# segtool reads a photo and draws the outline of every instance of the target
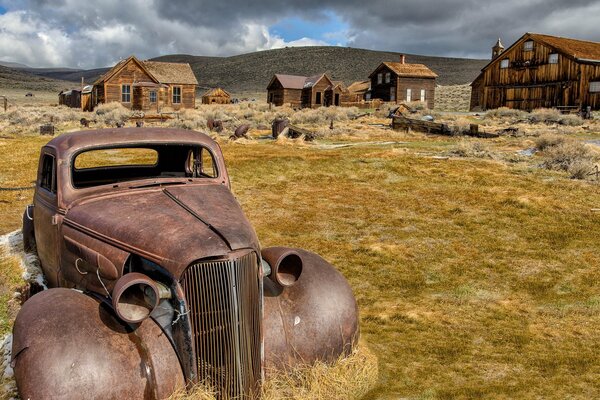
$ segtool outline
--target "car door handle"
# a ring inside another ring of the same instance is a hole
[[[62,217],[58,214],[54,214],[52,217],[51,221],[52,225],[58,225],[59,222],[61,218]]]

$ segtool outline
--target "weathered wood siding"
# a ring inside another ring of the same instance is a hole
[[[276,78],[271,85],[267,89],[267,102],[271,102],[276,106],[290,105],[293,107],[299,107],[301,103],[302,97],[302,89],[284,89],[280,82]]]
[[[428,109],[433,109],[435,105],[435,79],[431,78],[411,78],[399,77],[397,81],[398,85],[397,87],[396,102],[408,101],[407,97],[408,89],[411,89],[411,97],[410,101],[421,101],[421,91],[425,89],[425,102]]]
[[[421,90],[425,90],[425,101],[429,109],[433,109],[435,102],[435,88],[436,84],[434,78],[414,78],[400,77],[385,65],[381,65],[374,73],[371,79],[371,99],[380,99],[386,102],[391,102],[398,103],[407,101],[407,89],[411,89],[411,101],[420,101],[421,97]],[[386,84],[385,75],[390,72],[390,82]],[[382,83],[378,85],[378,74],[382,73]],[[390,95],[394,92],[395,98]]]
[[[600,65],[582,63],[567,55],[561,53],[542,43],[534,41],[533,50],[525,50],[523,43],[531,39],[525,36],[498,57],[484,69],[481,84],[473,85],[473,91],[478,90],[477,94],[472,96],[471,108],[491,109],[501,107],[505,107],[528,110],[544,107],[573,106],[579,107],[588,105],[596,109],[600,109],[600,94],[589,92],[589,81],[600,81]],[[549,60],[550,54],[558,54],[558,63],[550,64]],[[505,59],[509,60],[509,68],[501,68],[501,62]]]
[[[311,87],[302,90],[302,107],[305,108],[319,108],[317,107],[332,105],[333,103],[333,95],[332,90],[327,91],[326,89],[332,85],[332,84],[327,78],[323,77]],[[317,93],[320,93],[320,103],[317,104]]]
[[[144,72],[137,63],[133,61],[129,61],[124,67],[107,81],[104,82],[104,91],[105,97],[104,99],[106,103],[115,101],[120,103],[127,108],[135,108],[135,105],[140,103],[139,100],[136,100],[133,85],[134,82],[151,82],[154,80]],[[121,102],[121,87],[126,84],[131,85],[131,102]]]
[[[374,73],[371,79],[371,99],[380,99],[386,102],[397,102],[397,82],[398,78],[397,74],[392,71],[386,65],[381,65]],[[386,84],[385,77],[387,73],[390,73],[390,82]],[[378,74],[382,73],[382,80],[380,85],[378,82]],[[391,95],[392,91],[395,94],[396,98],[392,99]]]

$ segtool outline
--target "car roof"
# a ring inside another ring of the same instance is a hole
[[[48,142],[45,147],[55,148],[57,159],[69,159],[72,155],[88,148],[119,146],[126,146],[168,144],[197,145],[201,145],[213,150],[219,149],[217,143],[207,135],[203,133],[184,129],[164,128],[140,128],[132,127],[130,128],[115,128],[80,131],[66,134],[57,137]]]

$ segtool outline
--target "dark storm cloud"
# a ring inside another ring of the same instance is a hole
[[[354,47],[446,56],[488,57],[490,47],[499,35],[507,45],[527,31],[531,31],[600,41],[600,32],[597,28],[597,17],[600,13],[600,0],[505,0],[501,2],[489,0],[323,0],[293,1],[266,0],[259,3],[246,1],[142,0],[105,0],[101,2],[85,2],[78,0],[47,1],[43,0],[0,0],[0,6],[8,11],[0,17],[0,60],[24,62],[35,65],[63,65],[89,67],[105,65],[133,53],[143,57],[174,53],[186,53],[208,55],[226,55],[291,45],[320,44],[308,30],[302,40],[292,41],[274,35],[268,28],[291,17],[312,21],[327,21],[333,13],[344,23],[339,32],[331,32],[331,37],[342,38],[342,43]]]

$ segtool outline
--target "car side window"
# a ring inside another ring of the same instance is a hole
[[[213,178],[217,177],[217,172],[215,163],[212,155],[209,150],[203,148],[201,151],[201,170],[202,174],[208,177]]]
[[[42,166],[40,180],[40,187],[52,193],[56,193],[56,166],[55,157],[49,154],[44,154],[42,161]]]
[[[201,177],[216,178],[218,174],[215,161],[210,151],[205,148],[197,148],[190,152],[188,157],[186,169],[193,177]]]

